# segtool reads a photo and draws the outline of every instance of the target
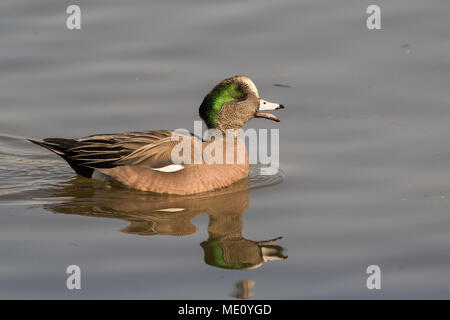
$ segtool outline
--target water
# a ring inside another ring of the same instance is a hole
[[[448,92],[450,70],[449,1],[380,1],[382,30],[370,32],[365,26],[367,1],[231,1],[210,4],[203,1],[79,1],[82,11],[82,30],[69,32],[65,27],[65,9],[72,2],[19,0],[0,3],[0,225],[0,298],[234,298],[237,284],[252,283],[253,298],[450,298],[450,98]],[[280,128],[280,161],[284,174],[266,182],[253,175],[249,184],[215,195],[182,199],[162,198],[80,178],[58,157],[25,141],[24,137],[78,137],[96,133],[158,129],[193,128],[203,96],[220,80],[235,74],[246,74],[254,80],[263,99],[282,103],[288,108],[278,113],[280,124],[256,118],[245,127]],[[82,271],[82,290],[66,290],[67,265],[78,264]],[[381,266],[381,290],[366,289],[366,267],[373,264]],[[223,262],[212,258],[218,246],[227,252],[229,264],[255,268],[237,270],[224,269]],[[259,264],[261,246],[278,260]],[[284,237],[272,243],[257,242]]]

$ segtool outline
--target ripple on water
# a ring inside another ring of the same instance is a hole
[[[60,183],[65,181],[72,176],[70,169],[65,166],[63,162],[55,158],[51,153],[43,152],[33,147],[25,138],[6,135],[0,135],[0,199],[7,201],[12,199],[15,194],[36,190]]]
[[[250,189],[254,189],[259,188],[266,187],[278,184],[282,182],[285,174],[283,170],[280,169],[274,174],[269,175],[261,174],[261,170],[265,166],[261,166],[257,165],[258,166],[252,166],[251,165],[249,174],[250,180]]]

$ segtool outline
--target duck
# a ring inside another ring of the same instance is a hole
[[[28,139],[32,143],[45,148],[62,157],[78,175],[88,178],[119,183],[129,188],[158,194],[181,195],[190,195],[203,193],[228,187],[241,180],[248,178],[249,172],[248,154],[243,139],[237,134],[244,124],[253,118],[263,118],[278,122],[279,118],[267,111],[285,108],[282,104],[274,103],[261,99],[255,84],[248,76],[237,75],[220,81],[204,98],[199,108],[199,115],[208,128],[216,133],[213,138],[206,140],[191,133],[181,133],[177,130],[158,130],[104,134],[95,134],[80,138],[46,138],[41,141]],[[194,146],[192,153],[180,148],[180,140],[186,145]],[[220,153],[210,146],[214,143],[224,147]],[[224,146],[231,141],[233,148],[228,149]],[[211,153],[201,152],[209,148],[213,149]],[[224,161],[213,161],[219,159]]]

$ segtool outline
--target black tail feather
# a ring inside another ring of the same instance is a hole
[[[66,150],[77,145],[78,144],[76,140],[71,139],[51,138],[47,138],[42,141],[38,141],[30,139],[26,139],[33,143],[42,147],[46,148],[51,151],[54,152],[59,155],[63,156],[64,155]]]
[[[82,166],[78,163],[70,158],[67,154],[67,150],[71,148],[79,145],[78,141],[73,139],[55,138],[47,138],[42,141],[38,141],[30,139],[26,139],[35,144],[45,148],[57,154],[67,161],[70,166],[75,170],[77,174],[87,177],[92,177],[93,169],[88,167]]]

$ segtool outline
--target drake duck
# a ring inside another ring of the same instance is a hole
[[[179,142],[179,138],[174,140],[174,131],[164,130],[107,134],[97,134],[75,139],[55,138],[47,138],[42,141],[28,139],[33,143],[45,148],[57,154],[67,161],[77,174],[93,179],[115,181],[134,189],[158,193],[182,195],[195,194],[220,189],[229,186],[238,181],[248,177],[249,171],[248,157],[245,144],[238,136],[228,134],[238,130],[248,121],[254,118],[264,118],[278,122],[278,117],[264,111],[284,108],[282,104],[268,102],[260,98],[257,88],[250,78],[243,76],[234,76],[220,82],[207,94],[200,105],[199,114],[209,129],[214,129],[226,138],[221,140],[216,137],[206,142],[191,134],[185,134],[182,138],[192,145],[200,145],[189,155],[180,153],[181,158],[186,155],[195,161],[180,164],[172,158],[173,152]],[[222,143],[229,142],[230,136],[235,147],[230,149],[224,148],[222,154],[224,161],[212,161],[215,155],[212,151],[209,156],[196,150],[205,150],[213,141]],[[244,154],[243,161],[238,161],[242,153]],[[228,161],[230,155],[232,160]]]

